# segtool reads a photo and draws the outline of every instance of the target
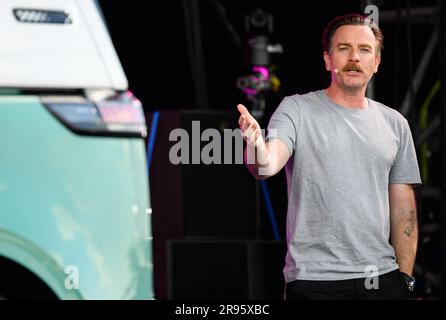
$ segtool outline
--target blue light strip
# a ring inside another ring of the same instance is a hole
[[[267,181],[261,180],[260,183],[262,191],[264,196],[266,207],[267,207],[268,215],[271,225],[275,241],[276,240],[280,240],[280,237],[276,221],[274,212],[270,198],[266,182]]]
[[[150,174],[150,170],[152,157],[155,141],[157,128],[160,114],[159,111],[157,111],[153,113],[153,114],[151,127],[149,135],[147,153],[148,170],[148,174]]]

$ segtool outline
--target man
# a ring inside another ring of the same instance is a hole
[[[351,14],[335,18],[327,27],[323,34],[324,58],[327,71],[331,73],[331,83],[328,89],[286,97],[270,119],[267,138],[263,139],[257,122],[241,104],[237,106],[240,113],[239,124],[249,149],[256,148],[256,157],[246,166],[257,179],[264,179],[275,174],[285,166],[288,186],[287,239],[287,252],[284,270],[286,285],[286,299],[405,299],[414,285],[412,275],[417,245],[417,225],[416,206],[413,187],[421,183],[414,145],[409,126],[404,117],[396,111],[365,97],[367,85],[380,64],[383,39],[380,29],[361,15]]]

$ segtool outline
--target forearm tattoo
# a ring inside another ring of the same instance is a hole
[[[407,223],[404,233],[409,237],[411,236],[413,231],[415,230],[416,226],[417,219],[415,210],[410,210],[409,214],[409,218],[407,219]]]

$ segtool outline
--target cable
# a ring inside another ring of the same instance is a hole
[[[237,48],[241,48],[241,42],[240,37],[235,30],[234,26],[231,23],[228,17],[225,9],[221,2],[216,0],[212,0],[211,2],[217,14],[226,28],[227,30],[230,34],[233,41]]]
[[[266,182],[267,181],[261,180],[260,183],[264,196],[265,202],[267,209],[268,215],[271,225],[275,241],[276,240],[280,240],[280,237],[275,217],[275,215],[270,198]]]

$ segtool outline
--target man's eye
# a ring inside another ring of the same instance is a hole
[[[339,47],[339,50],[341,51],[345,51],[349,48],[345,47]]]
[[[361,48],[361,51],[366,53],[370,53],[371,52],[370,48]]]

